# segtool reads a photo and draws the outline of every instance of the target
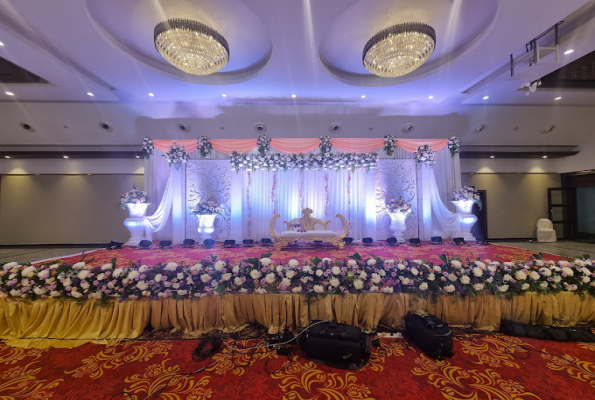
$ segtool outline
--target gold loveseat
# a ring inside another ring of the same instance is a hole
[[[283,221],[288,229],[278,234],[274,228],[275,221],[281,216],[277,214],[270,220],[270,234],[274,241],[275,247],[278,251],[282,247],[298,241],[325,241],[337,246],[341,249],[345,246],[343,240],[346,236],[348,231],[348,224],[344,216],[340,214],[335,214],[342,222],[343,228],[340,233],[328,229],[328,224],[332,221],[324,221],[320,219],[311,217],[313,210],[306,208],[302,210],[302,217],[293,219],[289,221]]]

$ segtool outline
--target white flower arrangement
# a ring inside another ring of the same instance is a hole
[[[265,135],[260,135],[257,141],[258,151],[260,155],[261,156],[265,156],[268,152],[270,148],[270,144],[271,138],[270,138]]]
[[[448,147],[450,151],[452,158],[455,154],[460,153],[460,150],[461,142],[459,138],[455,136],[451,137],[450,136],[448,143]]]
[[[203,201],[199,202],[193,207],[190,209],[192,213],[196,215],[207,214],[219,214],[223,212],[223,208],[222,208],[220,203],[210,199],[208,199]]]
[[[454,192],[454,201],[464,201],[471,200],[478,204],[480,211],[482,207],[482,203],[480,193],[473,188],[475,187],[467,186],[463,186],[462,188]]]
[[[404,199],[400,197],[398,198],[393,198],[386,202],[386,208],[388,212],[394,213],[396,212],[407,213],[411,212],[411,205],[404,200]]]
[[[149,159],[152,154],[153,154],[154,150],[154,146],[153,142],[150,138],[146,137],[144,137],[141,146],[141,150],[145,159]]]
[[[123,209],[124,205],[128,203],[138,204],[139,203],[149,203],[149,195],[145,192],[141,190],[133,183],[133,189],[127,192],[121,196],[120,203]]]
[[[353,171],[357,169],[364,169],[368,170],[377,166],[377,159],[378,157],[376,153],[337,153],[315,154],[294,154],[290,155],[280,154],[275,154],[263,156],[233,152],[229,157],[229,159],[232,169],[236,171],[243,170],[253,171],[260,170],[270,170],[274,171],[281,170],[285,171],[296,170],[333,170],[350,169]]]
[[[394,151],[395,151],[396,145],[397,140],[395,136],[390,135],[386,135],[385,137],[384,135],[384,149],[385,153],[389,156],[393,155]]]
[[[331,140],[330,136],[326,135],[322,135],[324,136],[320,136],[320,143],[319,147],[320,149],[320,153],[324,154],[326,153],[330,153],[330,152],[332,148]]]
[[[171,166],[173,165],[176,169],[180,169],[189,159],[189,156],[186,151],[184,147],[180,145],[175,141],[174,141],[171,146],[168,152],[162,156],[166,158],[169,165]]]
[[[413,154],[418,163],[421,164],[433,165],[436,161],[436,152],[427,144],[418,147],[418,150]]]
[[[202,136],[198,138],[198,147],[203,158],[210,158],[210,156],[212,152],[212,144],[210,143],[210,139],[206,136]]]

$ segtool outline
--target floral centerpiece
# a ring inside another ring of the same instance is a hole
[[[398,197],[400,198],[395,198],[391,199],[387,202],[386,203],[386,208],[388,212],[393,213],[399,212],[402,213],[407,213],[411,212],[411,205],[405,201],[402,197]]]
[[[149,203],[149,195],[145,192],[141,190],[133,183],[133,189],[127,192],[121,196],[120,203],[122,209],[124,209],[126,204],[130,204]]]
[[[190,209],[192,213],[196,215],[211,214],[219,214],[223,212],[223,208],[222,208],[220,203],[210,199],[206,199],[206,200],[199,202],[193,207]]]
[[[212,144],[210,143],[210,139],[206,136],[202,136],[198,138],[198,148],[200,149],[201,157],[209,159],[212,152]]]
[[[482,203],[480,195],[478,191],[476,191],[474,187],[468,186],[463,186],[462,188],[454,192],[454,201],[466,201],[470,200],[478,204],[480,211],[482,208]]]
[[[176,169],[180,169],[184,163],[185,164],[189,160],[189,156],[186,152],[185,148],[174,141],[171,146],[168,152],[163,155],[166,159],[169,165],[171,166],[173,165]]]
[[[152,154],[153,154],[154,150],[154,146],[153,142],[150,138],[146,137],[144,137],[141,146],[141,150],[145,159],[149,159]]]
[[[324,136],[320,136],[320,143],[319,147],[320,149],[320,153],[324,154],[326,153],[330,153],[332,147],[331,140],[330,136],[326,135],[327,136],[323,135]]]
[[[268,137],[264,135],[260,135],[257,141],[258,151],[260,155],[261,156],[265,156],[268,152],[270,148],[270,144],[271,138]]]
[[[396,145],[397,140],[395,136],[390,135],[386,135],[385,137],[384,135],[384,149],[385,153],[389,156],[393,155],[394,151],[395,151]]]
[[[448,147],[453,158],[455,154],[460,153],[460,150],[461,142],[459,138],[455,136],[451,137],[448,142]]]
[[[418,150],[414,154],[415,157],[418,163],[421,164],[433,165],[436,161],[436,152],[427,144],[418,147]]]

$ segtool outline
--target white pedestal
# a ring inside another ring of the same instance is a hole
[[[214,225],[215,219],[218,214],[197,214],[198,222],[198,226],[197,230],[201,235],[201,241],[206,239],[211,238],[211,235],[214,231]]]
[[[467,241],[475,241],[475,237],[471,233],[471,228],[477,221],[477,217],[471,213],[474,202],[473,200],[459,200],[451,202],[456,206],[457,213],[459,220],[460,231],[461,229],[460,235]]]
[[[139,242],[145,239],[145,229],[144,222],[146,210],[150,203],[125,203],[129,211],[129,218],[125,219],[124,226],[130,231],[131,237],[124,245],[129,247],[138,246]]]
[[[402,213],[404,212],[388,212],[391,219],[390,229],[392,230],[395,238],[397,239],[398,243],[403,243],[406,241],[403,234],[406,228],[406,219],[410,212]]]

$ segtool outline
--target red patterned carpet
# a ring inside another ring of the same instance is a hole
[[[0,399],[191,399],[312,399],[335,400],[366,399],[495,399],[595,399],[595,344],[577,343],[562,343],[497,335],[487,336],[460,334],[455,337],[455,356],[444,361],[435,361],[404,342],[381,341],[382,346],[374,350],[369,364],[363,370],[349,371],[330,368],[307,360],[299,353],[288,357],[257,347],[252,357],[242,351],[231,352],[231,339],[221,353],[214,356],[205,370],[193,375],[184,375],[204,367],[210,361],[194,362],[192,356],[197,340],[128,341],[113,347],[89,344],[73,350],[57,349],[48,350],[11,348],[0,343]],[[260,340],[239,341],[240,347],[256,346]]]
[[[288,247],[278,252],[274,247],[257,246],[253,247],[224,248],[220,242],[215,248],[205,249],[200,247],[192,248],[184,248],[177,246],[162,250],[158,249],[158,245],[156,241],[150,250],[143,250],[135,248],[125,248],[118,250],[101,250],[89,253],[87,259],[93,259],[93,265],[100,265],[109,263],[112,258],[117,258],[117,266],[126,267],[132,261],[141,264],[152,265],[169,262],[183,263],[187,265],[192,265],[215,254],[219,259],[233,262],[252,257],[259,257],[262,253],[272,252],[271,259],[276,262],[285,262],[294,258],[300,261],[310,260],[315,257],[345,258],[357,252],[365,259],[371,255],[396,259],[421,259],[439,263],[439,254],[446,254],[450,257],[458,256],[463,259],[470,258],[474,260],[478,258],[505,261],[527,261],[535,252],[528,251],[512,247],[492,244],[488,245],[471,244],[463,246],[458,246],[453,244],[433,245],[426,243],[419,247],[402,244],[396,247],[386,246],[373,246],[355,245],[347,246],[342,250],[329,246],[310,246]],[[62,258],[66,263],[72,263],[80,261],[80,255]],[[552,260],[560,260],[559,256],[546,254],[543,259]]]

